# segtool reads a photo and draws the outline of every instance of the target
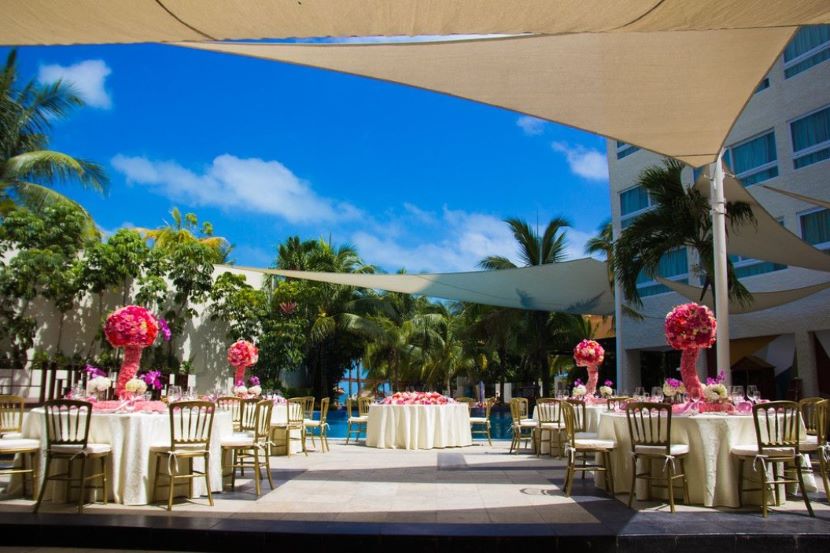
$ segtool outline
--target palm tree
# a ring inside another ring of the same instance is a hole
[[[611,220],[609,219],[600,225],[598,234],[587,241],[585,248],[585,252],[590,255],[595,254],[605,257],[608,273],[609,286],[612,296],[615,295],[615,286],[616,262],[614,251],[613,229]],[[642,320],[644,316],[628,305],[622,304],[622,312],[624,315],[638,320]],[[612,315],[613,320],[616,315]]]
[[[563,217],[556,217],[549,222],[541,236],[524,221],[514,218],[505,220],[511,229],[519,247],[518,255],[524,266],[534,266],[563,261],[565,257],[566,235],[565,227],[571,226]],[[542,381],[542,395],[549,391],[550,374],[548,362],[548,354],[554,346],[552,340],[552,332],[555,328],[550,324],[559,320],[551,318],[550,312],[538,311],[526,311],[524,315],[524,323],[522,328],[525,363],[530,372],[539,376]],[[479,263],[481,267],[490,270],[500,270],[518,267],[504,256],[488,256]]]
[[[16,51],[11,51],[0,76],[0,214],[7,213],[19,203],[39,213],[44,207],[58,203],[71,204],[82,211],[91,222],[91,218],[79,204],[50,188],[55,184],[74,181],[86,188],[102,192],[107,188],[108,180],[102,168],[97,164],[48,149],[48,133],[52,128],[54,121],[64,118],[75,108],[83,106],[84,102],[69,85],[60,81],[43,85],[33,81],[20,85],[18,81]]]
[[[643,305],[636,284],[641,272],[653,278],[658,274],[660,260],[666,253],[679,248],[691,248],[697,251],[700,261],[699,270],[703,277],[703,295],[713,283],[714,265],[711,216],[709,201],[694,188],[687,188],[682,184],[681,175],[684,165],[676,160],[665,160],[662,166],[653,166],[644,170],[639,177],[639,183],[651,197],[654,207],[636,218],[621,234],[614,246],[615,272],[626,299],[638,305]],[[727,202],[726,213],[729,223],[734,226],[755,220],[750,205],[742,202]],[[733,265],[730,260],[728,268],[729,296],[744,304],[751,302],[751,295],[735,276]]]
[[[215,264],[227,262],[229,254],[232,248],[225,237],[214,236],[212,223],[203,222],[200,229],[198,218],[194,213],[188,213],[183,216],[178,208],[174,207],[170,212],[172,219],[172,223],[168,223],[156,229],[137,228],[136,230],[148,240],[153,240],[153,248],[163,252],[170,252],[182,245],[194,243],[199,243],[213,252]]]

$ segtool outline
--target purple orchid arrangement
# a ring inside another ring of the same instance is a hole
[[[678,388],[682,385],[682,381],[678,379],[670,378],[666,378],[666,382],[670,387],[674,388]]]
[[[724,371],[720,371],[717,376],[716,378],[707,377],[706,382],[707,385],[722,384],[725,380],[725,375]]]
[[[161,379],[161,372],[157,370],[152,370],[139,377],[145,382],[146,385],[154,390],[160,390],[162,386]]]
[[[613,387],[614,383],[610,379],[606,379],[603,384],[605,386],[609,387]]]
[[[83,369],[87,374],[90,379],[98,377],[105,377],[106,373],[102,370],[87,363]]]
[[[250,387],[251,386],[260,386],[260,379],[256,376],[251,376],[248,381]]]
[[[156,317],[159,325],[159,330],[161,331],[164,341],[169,342],[171,339],[172,333],[166,320],[160,317]]]
[[[583,385],[583,383],[581,379],[577,378],[574,382],[574,387]]]

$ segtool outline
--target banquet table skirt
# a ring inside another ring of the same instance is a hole
[[[466,404],[448,404],[446,405],[371,405],[369,411],[366,443],[368,447],[407,449],[426,449],[469,446],[473,444],[469,419],[469,409]]]
[[[689,487],[691,504],[701,504],[708,507],[716,506],[737,507],[739,503],[737,490],[738,466],[736,458],[730,455],[730,449],[735,445],[757,443],[752,416],[744,416],[712,414],[689,416],[677,416],[672,418],[672,443],[689,444],[690,452],[684,460]],[[598,429],[599,439],[614,439],[618,445],[611,456],[616,491],[621,494],[629,492],[632,466],[631,444],[626,415],[606,412],[601,414]],[[760,494],[745,494],[744,503],[760,503]],[[646,490],[645,481],[638,481],[637,496],[645,500]],[[663,470],[663,461],[653,461],[654,470]],[[752,478],[752,467],[748,462],[743,473]],[[815,485],[815,480],[805,483],[808,490]],[[661,492],[654,490],[655,497]]]
[[[170,445],[170,421],[168,413],[97,413],[93,411],[88,442],[93,443],[109,444],[113,448],[107,468],[110,491],[110,500],[127,505],[142,505],[151,503],[152,483],[154,459],[150,452],[151,445]],[[222,492],[222,463],[220,439],[233,433],[232,417],[229,412],[216,411],[211,439],[209,481],[213,492]],[[25,414],[22,431],[25,437],[41,439],[44,450],[40,469],[45,471],[45,458],[46,438],[44,430],[44,410],[39,408]],[[203,479],[193,479],[194,498],[206,494]],[[56,487],[60,483],[53,483],[47,491],[48,497],[59,493]],[[202,470],[204,463],[200,460],[194,460],[195,470]]]
[[[275,426],[286,425],[288,418],[288,408],[287,404],[278,404],[273,407],[271,419],[271,426]],[[299,453],[302,451],[301,434],[301,429],[292,429],[290,432],[290,440],[288,440],[287,445],[290,449],[291,454]],[[284,440],[284,436],[273,436],[277,443],[277,447],[273,450],[275,455],[287,455]],[[310,444],[310,437],[308,441]]]

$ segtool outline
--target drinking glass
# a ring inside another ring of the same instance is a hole
[[[661,386],[655,386],[654,388],[653,386],[651,393],[651,397],[657,402],[662,402],[664,398],[663,391]]]
[[[634,391],[634,399],[638,401],[642,401],[645,397],[645,391],[644,387],[636,387]]]
[[[743,386],[732,386],[730,390],[730,397],[733,404],[736,405],[743,401],[744,401],[744,391]]]
[[[760,399],[760,393],[756,385],[747,385],[747,396],[753,403],[757,403]]]
[[[188,400],[192,400],[197,398],[197,394],[196,387],[194,386],[188,386],[185,394],[185,398]]]
[[[171,402],[179,401],[182,396],[182,391],[181,386],[173,385],[168,386],[168,394],[167,392],[168,401]]]

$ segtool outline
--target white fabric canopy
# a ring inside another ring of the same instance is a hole
[[[0,45],[121,43],[300,37],[480,34],[564,34],[584,32],[627,32],[758,28],[830,23],[830,5],[824,0],[624,0],[522,0],[519,4],[502,0],[225,0],[27,0],[3,2],[3,18],[0,24]]]
[[[751,205],[756,221],[735,227],[728,226],[727,251],[732,254],[788,265],[823,271],[830,271],[830,255],[814,247],[782,226],[748,191],[733,175],[727,173],[724,180],[724,197],[729,202],[744,202]],[[698,180],[695,186],[705,197],[709,197],[710,188],[706,178],[703,174]]]
[[[792,198],[828,209],[830,209],[830,201],[816,198],[781,189],[767,185],[762,185],[764,188]]]
[[[799,300],[826,289],[830,288],[830,281],[810,286],[795,289],[767,292],[752,292],[753,300],[750,305],[744,306],[734,300],[729,302],[729,314],[738,314],[754,312],[775,307]],[[656,277],[657,281],[685,297],[693,301],[702,303],[710,307],[714,306],[711,287],[701,299],[702,288],[683,283],[670,280],[660,277]]]
[[[308,280],[412,294],[490,305],[530,310],[551,311],[581,314],[608,315],[614,312],[614,303],[608,284],[606,263],[590,258],[531,267],[492,271],[428,274],[367,274],[294,271],[245,267],[234,267],[242,270]]]

